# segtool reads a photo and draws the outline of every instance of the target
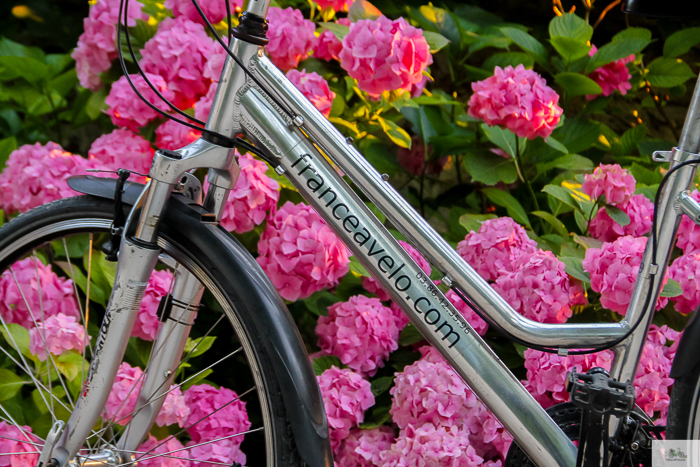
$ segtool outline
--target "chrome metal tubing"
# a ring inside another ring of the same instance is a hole
[[[148,434],[160,411],[175,376],[176,370],[184,350],[191,326],[194,322],[204,289],[201,283],[180,264],[175,271],[171,297],[172,297],[170,314],[161,327],[152,350],[153,357],[150,363],[135,405],[136,411],[132,418],[126,431],[121,437],[117,445],[117,450],[121,452],[121,459],[131,460],[131,452],[137,449]]]
[[[680,150],[692,153],[697,153],[700,149],[700,77],[699,77],[695,87],[693,97],[688,109],[683,129],[679,140],[678,147]]]
[[[270,0],[248,0],[247,5],[244,5],[244,9],[249,12],[257,15],[262,17],[266,17],[268,9],[270,4]]]
[[[582,348],[605,345],[623,336],[629,328],[627,322],[591,324],[546,324],[527,319],[518,313],[469,265],[455,251],[412,207],[372,166],[354,147],[286,78],[265,56],[253,57],[254,69],[266,83],[278,91],[278,95],[304,119],[304,129],[312,139],[353,181],[391,221],[394,226],[434,265],[451,279],[459,289],[489,317],[496,326],[527,343],[558,348]]]
[[[253,126],[246,135],[258,145],[258,132],[283,153],[279,161],[288,177],[306,199],[366,268],[374,275],[422,334],[439,350],[509,431],[533,461],[542,466],[574,466],[576,461],[576,448],[542,408],[425,274],[358,197],[342,180],[329,163],[298,130],[288,125],[265,96],[253,88],[249,88],[239,95],[248,117]]]

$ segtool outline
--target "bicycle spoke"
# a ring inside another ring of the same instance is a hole
[[[43,444],[34,443],[29,441],[24,441],[20,439],[0,435],[0,439],[6,439],[14,441],[23,442],[21,443],[29,444],[34,446],[43,447]]]
[[[5,420],[10,422],[15,428],[19,429],[22,433],[27,439],[28,441],[32,441],[32,438],[30,438],[30,434],[25,431],[22,427],[22,426],[18,424],[5,408],[1,405],[0,406],[0,407],[7,418]]]

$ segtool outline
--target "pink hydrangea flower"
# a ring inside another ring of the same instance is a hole
[[[26,258],[15,263],[0,275],[0,314],[6,323],[15,323],[29,329],[35,327],[35,321],[39,322],[43,313],[44,319],[58,315],[77,318],[80,316],[75,297],[74,285],[72,280],[58,277],[52,270],[50,265],[43,265],[40,261],[36,261],[32,258]],[[41,301],[39,296],[41,291]]]
[[[187,406],[185,398],[180,388],[173,384],[170,388],[157,417],[155,423],[159,426],[171,425],[177,423],[181,428],[184,427],[187,420],[190,414],[190,408]]]
[[[479,335],[484,335],[488,329],[488,324],[475,313],[470,306],[465,303],[453,290],[447,290],[446,297],[451,302],[464,317]]]
[[[218,83],[222,72],[225,61],[229,54],[226,51],[217,41],[214,45],[213,51],[207,60],[204,66],[203,75],[206,78]],[[228,37],[221,37],[224,43],[228,44]]]
[[[81,86],[96,92],[102,85],[99,74],[110,68],[112,62],[118,55],[116,47],[116,29],[119,13],[120,2],[116,0],[98,0],[90,9],[89,16],[83,20],[84,31],[79,38],[77,46],[71,55],[76,61],[76,69]],[[142,4],[135,0],[129,2],[128,15],[128,27],[136,26],[136,19],[148,20],[148,15],[142,14]]]
[[[426,85],[428,81],[433,81],[429,76],[425,75],[424,75],[421,81],[417,83],[413,84],[410,93],[411,93],[411,97],[415,98],[420,96],[422,95]]]
[[[141,303],[136,321],[132,331],[132,337],[137,337],[149,341],[154,341],[159,325],[159,319],[157,315],[157,311],[162,298],[169,293],[173,277],[172,272],[165,270],[160,271],[153,271],[149,279],[143,299]]]
[[[32,434],[32,428],[28,426],[22,426],[18,427],[4,421],[0,421],[0,452],[7,454],[5,455],[0,455],[0,467],[33,467],[37,464],[39,457],[39,453],[33,444],[41,444],[42,440]],[[9,453],[27,453],[21,454],[6,455]]]
[[[643,252],[647,241],[646,237],[636,238],[629,236],[624,236],[611,243],[606,243],[600,248],[589,248],[586,252],[583,267],[586,272],[590,273],[592,290],[601,294],[600,301],[603,306],[624,316],[627,310],[642,259]],[[660,297],[657,303],[656,309],[662,309],[668,302],[668,298]],[[668,279],[664,277],[664,285]]]
[[[248,153],[237,158],[242,169],[236,186],[229,194],[228,201],[222,217],[221,224],[225,229],[241,234],[252,230],[264,221],[268,212],[275,208],[279,199],[279,183],[265,174],[269,168],[265,163],[258,160]]]
[[[216,91],[218,83],[212,82],[208,90],[206,95],[199,99],[195,105],[195,118],[206,122],[208,118],[211,108]]]
[[[323,30],[321,33],[314,51],[314,57],[328,61],[334,60],[340,60],[339,55],[342,49],[342,42],[329,30]],[[351,22],[348,18],[341,18],[336,21],[339,24],[346,26],[350,26]]]
[[[123,426],[127,425],[132,418],[131,414],[135,410],[139,392],[143,383],[143,371],[138,367],[133,367],[124,361],[119,367],[115,381],[106,403],[103,416],[108,420],[112,420],[117,424]]]
[[[544,323],[564,323],[572,314],[570,303],[569,278],[565,270],[565,264],[557,259],[550,251],[541,251],[525,255],[520,255],[516,261],[514,271],[503,275],[498,278],[493,286],[496,291],[509,302],[512,307],[527,318]]]
[[[136,454],[135,459],[140,467],[190,467],[191,463],[187,460],[173,458],[177,457],[183,458],[187,457],[187,450],[183,449],[183,445],[175,437],[170,437],[164,442],[149,434],[147,441],[140,445],[137,451],[149,454]],[[165,454],[173,457],[151,457],[159,454]],[[143,456],[144,460],[138,458]]]
[[[176,150],[184,147],[195,141],[201,136],[201,132],[188,127],[173,120],[168,119],[166,122],[161,125],[155,130],[156,140],[156,146],[160,149]]]
[[[581,188],[583,192],[590,196],[592,199],[596,199],[602,195],[605,195],[605,199],[608,204],[617,205],[622,205],[628,201],[635,191],[636,185],[636,179],[618,164],[604,165],[602,164],[594,170],[593,174],[586,174]]]
[[[538,74],[532,70],[527,70],[522,64],[514,68],[510,65],[504,69],[496,66],[492,77],[473,83],[472,88],[474,92],[469,101],[468,115],[482,120],[487,124],[492,126],[499,125],[507,128],[520,137],[535,139],[538,135],[545,139],[549,137],[558,124],[563,111],[558,105],[559,97],[556,92],[546,85],[546,81]]]
[[[331,7],[335,12],[342,11],[347,11],[349,3],[352,3],[348,0],[315,0],[316,2],[322,10]]]
[[[180,17],[175,19],[167,18],[160,23],[157,34],[146,43],[141,51],[143,57],[141,63],[144,71],[162,76],[168,87],[174,94],[173,104],[182,108],[189,108],[201,97],[205,95],[208,89],[209,81],[204,79],[203,73],[207,58],[214,50],[214,43],[206,33],[202,24],[196,23],[184,17]]]
[[[400,240],[398,242],[403,248],[426,274],[426,275],[430,276],[432,270],[430,265],[416,249],[407,242]],[[378,298],[382,301],[386,301],[390,299],[389,295],[382,289],[373,277],[362,277],[362,286],[369,292],[377,295]]]
[[[270,7],[268,13],[269,29],[267,35],[269,42],[265,49],[271,61],[278,67],[284,71],[296,68],[301,61],[307,58],[316,44],[315,27],[314,23],[304,18],[300,10],[290,7],[283,9],[276,7]]]
[[[268,275],[282,297],[291,301],[306,298],[316,291],[337,285],[339,281],[349,270],[348,250],[312,208],[302,203],[297,205],[288,202],[268,219],[266,229],[261,236],[258,245],[258,262]]]
[[[244,432],[250,429],[251,424],[246,411],[246,403],[240,400],[235,392],[223,387],[216,389],[206,384],[192,386],[185,391],[185,401],[190,410],[190,414],[187,423],[187,431],[194,442],[198,443]],[[229,438],[237,448],[243,441],[244,435]],[[203,418],[205,419],[195,425],[193,424]]]
[[[411,87],[422,80],[425,69],[433,62],[427,42],[423,36],[421,29],[413,27],[403,17],[392,21],[382,15],[375,20],[360,20],[350,25],[349,33],[343,38],[340,55],[341,65],[351,77],[358,80],[358,87],[372,96],[378,96],[385,91],[402,89],[409,92]]]
[[[669,330],[666,325],[659,328],[652,324],[650,331],[652,338],[647,338],[637,370],[637,374],[634,382],[636,395],[636,402],[650,417],[657,413],[659,414],[659,423],[665,424],[670,400],[669,391],[674,381],[669,376],[672,365],[672,360],[669,356],[669,347],[665,346],[667,334],[672,338],[678,335],[677,331]]]
[[[65,351],[74,349],[81,353],[83,352],[86,341],[86,334],[85,329],[74,316],[67,316],[59,312],[58,314],[48,317],[42,322],[38,322],[36,327],[32,328],[29,333],[30,339],[29,349],[32,354],[36,355],[41,361],[45,361],[47,357],[46,349],[53,355],[60,355]]]
[[[687,314],[696,310],[700,304],[700,252],[683,255],[677,258],[669,268],[668,273],[669,278],[679,282],[683,291],[682,295],[670,299],[674,302],[674,308],[681,313]]]
[[[341,369],[333,366],[317,377],[321,392],[330,431],[331,444],[334,453],[338,453],[342,440],[348,437],[350,430],[364,420],[364,412],[376,402],[371,390],[371,384],[358,374],[349,369]]]
[[[390,305],[391,310],[394,315],[397,325],[400,331],[410,322],[406,315],[403,311],[396,303],[392,302]]]
[[[633,54],[625,58],[613,61],[595,70],[587,76],[593,80],[601,87],[603,96],[610,96],[615,90],[619,90],[622,95],[625,95],[631,88],[630,80],[631,76],[626,64],[635,61],[635,55]],[[591,57],[596,53],[597,49],[593,44],[589,53]],[[586,98],[590,100],[598,96],[595,95],[587,95]]]
[[[538,251],[536,243],[528,237],[524,228],[508,217],[483,221],[478,233],[472,231],[457,245],[457,251],[485,280],[495,280],[502,274],[508,273],[514,270],[516,259],[522,254],[532,254]]]
[[[122,76],[113,84],[109,94],[105,100],[105,102],[109,108],[105,111],[111,118],[114,125],[118,127],[125,127],[136,131],[161,115],[141,100],[129,85],[126,76]],[[143,77],[136,75],[129,75],[135,87],[146,100],[162,111],[168,111],[169,107],[147,85]],[[164,79],[156,74],[144,73],[153,86],[167,99],[172,101],[176,95],[169,89]]]
[[[449,426],[435,426],[431,422],[419,425],[408,425],[401,433],[389,450],[380,453],[382,467],[412,467],[416,466],[445,467],[477,467],[485,465],[484,459],[478,456],[474,447],[470,445],[469,432],[466,428],[455,425]]]
[[[147,140],[127,129],[116,129],[110,133],[105,134],[97,138],[93,143],[88,152],[89,158],[97,161],[112,170],[123,168],[144,174],[148,174],[154,154],[154,151]]]
[[[172,10],[173,14],[176,18],[183,17],[191,21],[204,24],[204,22],[191,0],[165,0],[164,5],[167,8]],[[224,20],[227,15],[226,6],[224,1],[216,0],[198,0],[198,4],[211,24],[215,24]],[[232,15],[236,15],[236,8],[240,9],[243,5],[243,0],[229,0],[230,8]]]
[[[393,312],[376,298],[368,298],[360,295],[350,297],[349,301],[336,303],[328,308],[328,316],[319,317],[316,332],[319,338],[318,344],[323,352],[337,356],[342,363],[364,375],[373,376],[384,364],[390,353],[398,348],[399,329]]]
[[[589,229],[589,233],[592,237],[605,242],[611,242],[622,236],[629,235],[635,237],[643,236],[651,230],[653,215],[653,203],[643,195],[639,194],[630,196],[628,201],[618,207],[628,215],[630,219],[630,223],[624,227],[612,220],[606,211],[606,208],[600,208],[590,223]]]
[[[19,191],[16,184],[18,179],[25,178],[24,170],[30,166],[32,161],[38,161],[47,156],[54,150],[63,151],[60,145],[50,142],[45,145],[39,143],[23,145],[16,150],[11,152],[7,161],[4,169],[0,175],[0,208],[8,213],[20,210],[21,202],[15,202],[24,199],[24,189]]]
[[[445,157],[438,159],[426,160],[426,149],[423,140],[415,135],[412,139],[411,149],[401,148],[397,149],[397,161],[402,168],[412,175],[420,176],[424,173],[427,175],[438,175],[443,169],[449,158]],[[428,153],[432,153],[432,147],[428,144]]]
[[[365,429],[353,428],[350,432],[349,436],[343,441],[339,451],[334,460],[337,467],[372,467],[379,465],[381,452],[389,449],[394,440],[394,430],[390,427],[384,425],[377,428],[369,429]]]
[[[237,462],[242,465],[246,465],[246,455],[240,450],[240,444],[233,441],[239,437],[234,437],[190,448],[189,452],[190,456],[193,460],[190,465],[193,467],[218,467],[222,463],[230,465]],[[191,440],[187,445],[192,446],[198,444]]]
[[[682,216],[677,236],[677,246],[683,250],[685,254],[689,254],[700,248],[700,227],[691,219],[687,216]],[[697,190],[693,190],[691,195],[696,201],[700,201],[700,192]]]
[[[330,90],[327,81],[315,72],[307,73],[306,71],[290,70],[286,73],[287,77],[302,93],[327,119],[330,115],[332,104],[336,94]]]

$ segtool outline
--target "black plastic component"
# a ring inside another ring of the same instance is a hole
[[[700,361],[700,317],[700,306],[692,316],[688,322],[683,332],[672,364],[672,368],[669,377],[677,379],[689,373]]]
[[[182,159],[182,155],[174,151],[165,149],[159,149],[159,152],[171,159],[177,160],[181,160]]]
[[[219,146],[227,148],[234,148],[236,141],[230,138],[226,138],[221,135],[218,135],[208,131],[202,131],[202,135],[201,138],[206,141]]]
[[[266,36],[268,28],[268,23],[266,19],[255,14],[246,11],[242,13],[239,19],[239,25],[232,29],[232,36],[244,41],[258,45],[263,46],[267,45],[269,41]]]
[[[169,293],[164,296],[160,300],[156,315],[161,322],[166,322],[170,317],[172,309],[172,295]]]
[[[687,19],[700,18],[700,2],[692,0],[688,1],[674,0],[665,2],[658,0],[624,0],[622,10],[626,13],[642,16],[657,18],[672,18]]]
[[[124,192],[124,185],[131,173],[131,172],[125,169],[117,169],[118,179],[115,188],[114,196],[115,204],[115,213],[110,232],[110,238],[107,242],[103,244],[102,248],[106,255],[106,259],[112,262],[116,262],[118,258],[118,252],[122,237],[126,220],[122,207],[122,196]]]
[[[197,257],[212,262],[207,266],[218,268],[223,277],[236,278],[221,285],[225,290],[232,289],[231,296],[243,297],[251,302],[240,305],[257,311],[250,316],[250,325],[259,332],[258,341],[272,363],[282,390],[282,395],[294,436],[297,449],[303,461],[311,467],[329,467],[333,465],[327,422],[319,387],[299,332],[284,302],[260,266],[246,249],[222,227],[195,221],[196,216],[189,204],[196,204],[188,198],[174,194],[169,200],[161,228],[166,232],[170,229],[177,229],[178,233],[191,241],[197,249]],[[70,187],[79,192],[112,200],[116,180],[86,176],[78,176],[67,179]],[[143,188],[140,184],[126,183],[123,198],[124,204],[134,204]]]

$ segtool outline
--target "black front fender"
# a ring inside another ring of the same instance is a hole
[[[700,325],[699,310],[696,311],[686,325],[682,335],[672,364],[672,368],[669,377],[676,379],[690,372],[700,361]]]
[[[223,277],[230,278],[226,283],[217,285],[229,290],[228,297],[241,297],[241,302],[233,305],[256,311],[245,315],[252,321],[246,324],[256,329],[260,347],[265,350],[273,366],[282,391],[282,396],[300,456],[307,465],[314,467],[329,467],[333,465],[326,417],[318,384],[300,335],[284,302],[262,269],[252,256],[238,241],[219,225],[201,223],[201,207],[180,195],[172,195],[160,226],[165,236],[170,229],[177,229],[178,234],[194,244],[202,261],[210,261],[205,266],[219,269]],[[87,176],[79,176],[69,178],[68,183],[77,192],[113,200],[117,180]],[[143,185],[127,182],[122,200],[126,204],[133,205],[143,189]]]

